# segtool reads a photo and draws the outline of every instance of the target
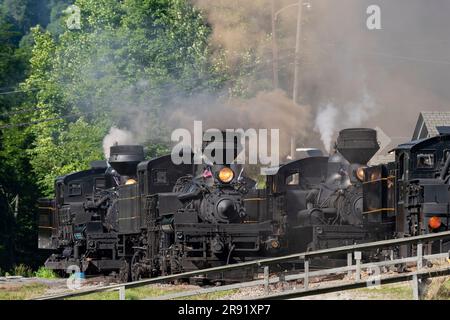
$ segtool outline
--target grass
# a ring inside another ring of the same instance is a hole
[[[186,297],[184,298],[180,298],[180,300],[218,300],[220,299],[236,293],[240,290],[237,289],[230,289],[232,290],[227,290],[223,291],[215,292],[204,294]]]
[[[10,286],[6,287],[0,286],[0,300],[21,300],[28,299],[39,296],[45,293],[48,288],[45,284],[33,283],[32,284],[28,284],[21,286]]]
[[[126,300],[138,300],[150,297],[154,297],[163,295],[182,291],[183,290],[172,288],[167,288],[155,286],[143,286],[145,287],[132,288],[126,290]],[[67,300],[117,300],[119,295],[119,291],[111,291],[107,292],[99,292],[77,297],[69,298]]]
[[[8,272],[3,272],[2,268],[1,270],[0,268],[0,276],[12,276],[33,277],[49,279],[54,279],[58,278],[57,274],[50,269],[47,268],[43,266],[40,267],[37,271],[33,272],[32,268],[24,264],[20,264],[15,266]]]
[[[378,299],[401,300],[409,300],[413,299],[412,288],[408,282],[404,284],[396,284],[384,285],[379,288],[371,289],[366,288],[358,290],[354,292],[360,292],[369,299]],[[450,300],[450,279],[448,279],[442,283],[437,282],[438,287],[436,290],[436,294],[432,296],[426,296],[425,299],[442,300]]]
[[[360,292],[369,299],[373,299],[375,300],[379,299],[394,300],[409,300],[413,299],[412,287],[408,284],[386,284],[388,285],[383,285],[379,287],[374,287],[373,289],[365,288],[356,290],[355,292]]]
[[[11,275],[18,276],[27,277],[31,277],[33,276],[33,272],[32,269],[24,264],[20,264],[15,266],[14,266],[11,272]]]
[[[450,300],[450,279],[447,279],[440,287],[436,294],[433,298],[437,300]]]
[[[126,290],[126,300],[139,300],[151,297],[155,297],[189,290],[164,287],[152,286],[146,286],[144,287],[134,288]],[[100,292],[78,297],[69,298],[66,300],[117,300],[119,296],[118,291],[111,291],[107,292]],[[179,299],[183,300],[216,300],[230,295],[237,292],[237,290],[226,290],[226,291],[210,293],[182,298]]]

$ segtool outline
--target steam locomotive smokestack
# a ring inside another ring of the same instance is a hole
[[[345,129],[340,131],[335,148],[351,163],[356,163],[365,165],[376,153],[380,148],[377,139],[377,133],[375,129],[359,128],[354,128],[350,129]]]
[[[110,147],[110,155],[109,162],[112,167],[121,175],[128,176],[135,176],[138,163],[144,160],[144,150],[142,145],[114,145]]]

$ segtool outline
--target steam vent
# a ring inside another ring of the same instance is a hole
[[[130,176],[135,176],[138,163],[144,160],[144,150],[142,145],[116,145],[110,147],[110,155],[109,162],[112,167],[121,175]]]
[[[336,147],[339,153],[340,153],[351,163],[356,163],[365,165],[376,153],[380,149],[377,139],[377,134],[376,130],[372,129],[362,128],[353,128],[351,129],[345,129],[340,132],[337,140]]]

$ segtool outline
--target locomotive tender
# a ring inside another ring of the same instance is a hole
[[[112,146],[109,162],[95,162],[91,169],[55,179],[55,200],[42,200],[39,247],[54,250],[45,265],[52,269],[63,272],[75,264],[83,272],[104,273],[116,272],[123,281],[199,269],[265,257],[396,237],[401,237],[448,230],[450,206],[449,176],[450,158],[450,132],[444,132],[439,136],[401,145],[392,151],[396,153],[396,162],[368,167],[368,162],[379,148],[374,129],[347,129],[340,132],[334,154],[328,157],[317,155],[308,156],[271,169],[267,176],[265,189],[254,189],[255,182],[243,174],[242,168],[233,163],[218,164],[207,161],[200,165],[188,164],[174,165],[170,155],[144,161],[142,146]],[[237,280],[247,275],[230,273],[226,279]]]

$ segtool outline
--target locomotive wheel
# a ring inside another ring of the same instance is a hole
[[[125,260],[124,261],[123,266],[120,268],[118,277],[120,282],[123,283],[129,282],[131,277],[130,274],[130,267],[129,263]]]
[[[146,258],[146,254],[145,251],[140,250],[135,252],[132,258],[131,263],[131,280],[133,281],[137,281],[147,276],[148,272],[148,267],[145,263]]]

